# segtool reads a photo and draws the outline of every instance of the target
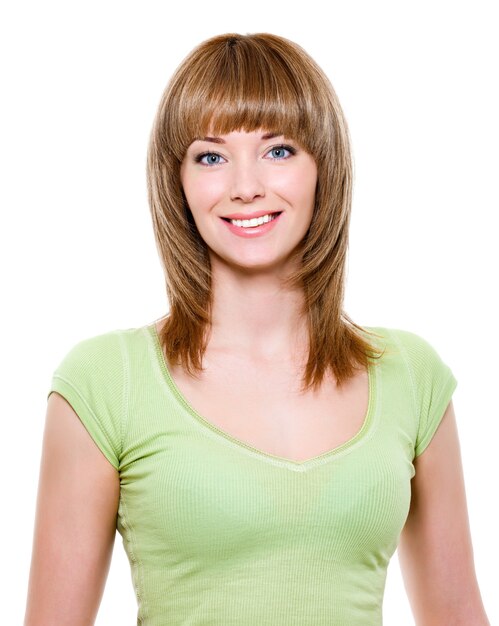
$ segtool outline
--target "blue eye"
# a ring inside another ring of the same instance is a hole
[[[282,146],[276,146],[272,148],[269,152],[270,155],[273,160],[280,160],[288,158],[292,155],[296,153],[296,151],[293,147],[281,145]]]
[[[220,164],[223,157],[217,153],[211,152],[207,152],[200,154],[195,157],[195,161],[204,165],[211,166]]]

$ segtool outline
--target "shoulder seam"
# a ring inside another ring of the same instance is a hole
[[[417,409],[416,392],[415,379],[414,374],[406,348],[403,343],[392,329],[387,329],[390,335],[395,342],[399,348],[411,381],[412,398],[413,406],[414,413],[417,418],[418,422],[418,433],[419,431],[420,416]]]

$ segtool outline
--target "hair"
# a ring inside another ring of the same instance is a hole
[[[235,130],[276,132],[292,138],[314,157],[317,167],[317,186],[312,222],[302,242],[293,253],[297,269],[283,282],[287,288],[303,290],[309,337],[309,354],[302,381],[302,390],[319,387],[327,370],[331,368],[339,387],[351,377],[357,367],[366,368],[369,360],[381,357],[367,336],[379,336],[355,324],[343,310],[345,270],[352,196],[352,162],[348,129],[340,104],[331,83],[313,59],[296,43],[270,33],[218,35],[203,42],[190,52],[174,73],[162,96],[151,133],[147,162],[148,195],[156,243],[163,267],[170,310],[158,337],[169,362],[181,364],[192,376],[203,370],[202,360],[210,330],[212,305],[211,266],[207,246],[197,230],[180,183],[180,167],[187,149],[194,139],[211,134],[226,134]]]

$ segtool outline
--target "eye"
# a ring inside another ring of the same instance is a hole
[[[287,145],[280,145],[274,147],[269,150],[268,154],[272,160],[282,160],[288,158],[292,155],[296,154],[296,149],[291,146]]]
[[[207,166],[211,166],[220,164],[221,162],[225,160],[222,156],[214,152],[205,152],[195,156],[195,162]]]

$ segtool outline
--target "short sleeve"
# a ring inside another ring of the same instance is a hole
[[[112,331],[101,335],[85,339],[72,347],[54,371],[47,399],[54,390],[69,402],[90,435],[103,454],[115,468],[119,469],[122,446],[123,417],[125,401],[125,375],[119,331]]]
[[[398,331],[406,351],[412,380],[417,418],[417,434],[415,442],[415,456],[419,456],[427,447],[431,441],[442,419],[448,405],[457,386],[457,381],[450,367],[444,362],[435,348],[427,341],[419,335],[406,331]]]

